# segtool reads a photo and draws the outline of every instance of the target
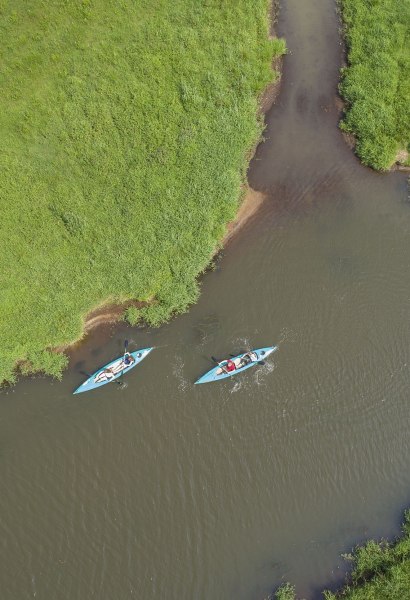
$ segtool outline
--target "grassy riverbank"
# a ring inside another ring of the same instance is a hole
[[[281,40],[268,40],[268,0],[228,2],[184,0],[149,2],[143,0],[61,3],[16,0],[3,4],[0,16],[2,39],[2,92],[0,96],[0,123],[2,135],[0,244],[2,259],[0,274],[0,380],[13,380],[16,361],[29,361],[32,369],[58,375],[65,362],[64,357],[45,350],[69,343],[81,336],[84,315],[104,301],[119,302],[129,299],[154,300],[141,314],[149,323],[156,324],[185,309],[198,297],[196,277],[207,265],[230,220],[235,217],[249,154],[262,130],[256,116],[258,96],[274,75],[271,69],[272,58],[284,52]],[[129,316],[134,320],[140,316],[133,310]]]
[[[347,104],[346,114],[341,126],[343,130],[354,135],[357,141],[356,152],[363,163],[377,169],[384,170],[390,168],[398,158],[405,164],[409,164],[408,154],[410,145],[410,2],[393,0],[340,0],[345,28],[345,36],[348,52],[348,67],[343,71],[340,89]]]
[[[406,511],[402,537],[390,544],[385,541],[378,542],[370,541],[366,544],[355,549],[352,555],[346,557],[353,562],[353,570],[350,577],[351,582],[342,590],[336,593],[327,591],[323,593],[324,600],[405,600],[410,598],[410,511]],[[289,583],[276,592],[276,600],[296,600],[294,589]]]

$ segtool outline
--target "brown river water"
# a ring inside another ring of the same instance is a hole
[[[267,116],[266,140],[258,149],[249,171],[249,183],[268,197],[260,210],[228,245],[213,271],[203,277],[201,299],[189,312],[157,330],[107,326],[92,333],[75,354],[61,384],[45,378],[26,379],[0,395],[0,591],[3,600],[112,600],[164,598],[183,600],[262,600],[282,581],[293,581],[300,596],[315,600],[324,586],[336,587],[344,580],[346,565],[340,555],[367,537],[397,535],[403,508],[410,504],[410,411],[409,400],[410,374],[410,211],[406,178],[401,173],[378,174],[359,165],[337,128],[336,88],[342,55],[335,4],[330,0],[284,0],[277,29],[285,37],[291,52],[285,59],[281,95]],[[71,392],[84,379],[79,370],[93,370],[120,353],[125,336],[137,347],[154,344],[158,348],[128,376],[125,390],[111,384],[98,391],[72,397]],[[212,365],[208,357],[276,343],[280,349],[265,365],[222,383],[194,386],[192,382]]]

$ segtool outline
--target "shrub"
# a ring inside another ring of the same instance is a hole
[[[399,3],[394,0],[341,0],[342,13],[345,24],[345,35],[348,52],[348,67],[343,69],[340,90],[347,104],[345,117],[341,124],[343,130],[353,134],[357,140],[356,151],[363,163],[379,170],[386,170],[394,163],[398,150],[407,148],[410,140],[410,53],[408,26],[410,19],[410,3]]]
[[[284,584],[276,591],[275,595],[275,599],[278,600],[296,600],[295,589],[295,587],[288,582]]]

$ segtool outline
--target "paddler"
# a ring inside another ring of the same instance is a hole
[[[128,352],[125,352],[123,360],[125,367],[129,367],[134,361],[134,359],[132,355]]]
[[[226,371],[229,372],[233,372],[235,369],[236,371],[236,366],[234,362],[230,359],[228,359],[226,365]]]

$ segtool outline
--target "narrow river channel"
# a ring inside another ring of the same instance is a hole
[[[283,0],[278,27],[291,50],[284,63],[283,81],[279,99],[267,116],[266,141],[259,147],[249,170],[250,185],[268,196],[260,211],[229,244],[214,269],[203,278],[201,300],[186,314],[157,330],[104,327],[91,335],[72,357],[71,368],[60,384],[45,378],[26,379],[0,395],[0,453],[1,597],[8,600],[112,600],[165,598],[183,600],[261,600],[285,579],[296,584],[298,595],[316,600],[322,587],[341,584],[346,566],[340,555],[367,537],[398,534],[403,508],[410,503],[410,406],[410,280],[409,276],[410,214],[405,176],[398,173],[381,175],[360,166],[337,129],[336,89],[342,56],[337,12],[333,0]],[[125,336],[138,346],[155,345],[158,349],[129,375],[126,389],[114,385],[74,397],[70,393],[82,380],[81,369],[93,370],[121,352]],[[210,356],[278,343],[280,349],[264,366],[222,383],[193,386],[193,381],[211,366]]]

